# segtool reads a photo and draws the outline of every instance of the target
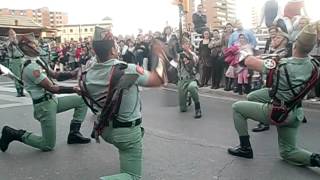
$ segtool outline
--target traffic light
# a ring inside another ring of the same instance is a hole
[[[173,3],[175,5],[182,6],[183,11],[186,13],[190,12],[189,11],[190,4],[190,0],[173,0],[172,4]]]

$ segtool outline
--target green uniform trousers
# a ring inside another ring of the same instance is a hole
[[[196,81],[192,80],[179,80],[178,83],[179,102],[180,106],[180,111],[183,112],[187,111],[187,104],[188,92],[189,92],[191,97],[195,104],[199,102],[198,87]]]
[[[105,128],[102,134],[102,138],[107,142],[114,145],[118,149],[119,153],[120,165],[120,174],[109,176],[101,177],[100,180],[137,180],[141,179],[142,173],[142,141],[143,133],[140,125],[135,127],[127,128],[112,128],[112,125]]]
[[[267,104],[270,100],[268,93],[268,89],[264,88],[265,89],[258,90],[251,93],[247,97],[249,101],[239,101],[233,104],[233,116],[235,127],[240,137],[241,136],[248,136],[248,130],[247,119],[250,119],[267,124],[271,123],[269,116],[271,111],[271,107]],[[280,155],[284,160],[292,164],[297,165],[303,165],[310,166],[310,157],[312,153],[307,151],[303,149],[298,148],[296,144],[297,134],[298,129],[300,122],[297,117],[297,114],[291,112],[288,118],[288,123],[285,125],[277,126],[278,138],[278,143],[279,147]]]
[[[75,109],[73,115],[72,122],[78,122],[80,123],[84,121],[87,111],[87,107],[83,100],[81,96],[75,95],[66,96],[60,97],[39,103],[34,105],[34,117],[41,123],[42,137],[29,132],[25,133],[22,138],[23,143],[39,149],[43,151],[50,151],[54,149],[56,141],[56,114],[58,113],[67,111],[71,109]]]
[[[21,78],[22,63],[22,59],[10,59],[9,63],[9,67],[10,69],[13,73],[15,75],[19,78]],[[19,90],[22,90],[23,88],[23,86],[22,85],[17,82],[19,81],[15,81],[15,86],[19,94]]]

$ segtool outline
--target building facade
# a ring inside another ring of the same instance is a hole
[[[67,13],[62,12],[50,11],[49,12],[49,8],[45,7],[42,8],[36,9],[22,9],[24,10],[8,9],[6,8],[0,9],[0,16],[3,15],[22,16],[28,17],[33,19],[32,20],[34,21],[45,27],[49,27],[54,28],[67,24],[68,24],[68,17]]]
[[[236,18],[236,9],[235,0],[202,0],[207,18],[208,23],[207,24],[210,29],[217,28],[224,26],[226,23],[230,22],[234,22]]]
[[[81,24],[69,25],[65,25],[57,28],[59,29],[59,30],[56,36],[60,38],[62,42],[79,41],[86,39],[91,40],[92,40],[93,35],[95,26],[99,26],[105,28],[112,28],[112,19],[108,17],[107,17],[103,19],[101,23],[93,24]]]

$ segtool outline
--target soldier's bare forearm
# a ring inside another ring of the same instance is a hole
[[[254,70],[260,72],[264,71],[263,70],[263,60],[260,59],[254,56],[249,56],[245,58],[244,63],[249,69]]]

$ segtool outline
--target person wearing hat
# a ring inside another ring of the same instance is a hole
[[[187,110],[187,102],[188,100],[190,105],[191,101],[187,98],[189,98],[188,94],[190,94],[190,96],[194,103],[195,107],[195,118],[201,118],[202,115],[201,112],[199,97],[198,92],[198,87],[197,83],[195,79],[196,71],[195,69],[198,62],[198,58],[196,54],[191,50],[191,44],[189,40],[185,38],[182,42],[182,46],[183,52],[179,53],[178,72],[178,85],[177,83],[178,88],[179,100],[180,112],[186,112]]]
[[[18,77],[22,76],[21,75],[21,71],[24,54],[23,53],[19,48],[18,45],[18,43],[15,31],[12,29],[11,29],[8,31],[9,37],[8,53],[9,59],[9,67],[12,72]],[[24,94],[23,87],[19,82],[15,81],[15,85],[17,92],[17,97],[22,97],[26,96]]]
[[[70,125],[70,130],[67,142],[69,144],[85,144],[90,142],[90,139],[83,137],[79,131],[82,123],[84,121],[87,111],[87,107],[83,100],[80,96],[76,95],[57,97],[53,94],[70,94],[79,92],[78,87],[72,87],[60,86],[54,83],[51,79],[51,77],[59,80],[64,80],[72,78],[76,76],[78,72],[55,72],[50,69],[46,63],[39,58],[40,53],[34,41],[33,35],[23,35],[19,41],[19,47],[25,55],[25,60],[22,71],[22,78],[25,88],[32,98],[34,111],[34,117],[40,122],[41,126],[42,136],[37,135],[34,133],[23,130],[17,130],[8,126],[3,127],[2,131],[2,135],[0,139],[0,147],[1,151],[5,152],[12,141],[19,141],[25,144],[43,151],[50,151],[54,149],[56,141],[56,117],[57,113],[64,112],[74,108],[73,118]]]
[[[320,154],[313,153],[297,147],[297,132],[302,120],[304,116],[303,109],[301,105],[302,99],[315,83],[319,76],[318,64],[307,55],[312,49],[315,43],[316,34],[314,26],[308,25],[298,37],[293,46],[293,57],[287,58],[283,58],[278,61],[271,59],[263,60],[257,57],[252,56],[242,51],[243,63],[249,68],[260,72],[267,73],[269,77],[267,80],[267,88],[259,89],[259,102],[247,101],[239,101],[233,104],[233,116],[235,127],[239,135],[240,142],[240,146],[228,149],[228,153],[232,155],[250,159],[253,158],[253,151],[250,143],[248,131],[247,118],[267,124],[272,124],[276,125],[278,134],[278,142],[280,155],[285,161],[294,165],[310,166],[315,167],[320,167]]]
[[[135,64],[128,64],[122,61],[118,60],[118,52],[111,32],[100,27],[96,27],[92,43],[96,56],[97,62],[93,63],[82,75],[79,85],[82,91],[86,96],[83,97],[92,111],[97,114],[97,118],[95,122],[95,127],[92,135],[98,142],[100,136],[107,142],[114,145],[119,150],[120,168],[121,173],[109,176],[101,177],[100,180],[134,180],[141,179],[142,175],[142,155],[143,149],[142,145],[143,129],[141,126],[142,121],[141,106],[141,97],[138,86],[155,87],[162,85],[165,81],[166,77],[164,69],[164,63],[166,56],[162,48],[159,40],[155,40],[151,43],[153,55],[151,60],[159,63],[154,63],[152,67],[153,71],[148,71]]]
[[[268,54],[266,54],[266,56],[275,55],[277,55],[277,58],[287,58],[288,56],[288,52],[287,45],[289,41],[289,35],[279,29],[277,29],[275,34],[271,41],[270,46],[271,44]],[[264,91],[254,91],[247,96],[248,101],[261,102],[261,94]],[[254,132],[260,132],[265,131],[270,129],[270,128],[269,124],[266,124],[262,122],[258,122],[260,123],[256,127],[251,130]],[[266,102],[262,102],[263,103],[268,103]]]

